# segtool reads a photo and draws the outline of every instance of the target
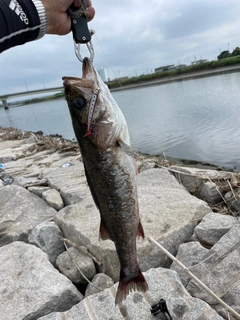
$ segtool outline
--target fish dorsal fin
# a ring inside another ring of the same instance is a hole
[[[138,238],[142,237],[144,240],[145,234],[144,236],[144,231],[140,220],[139,222],[137,235],[137,239]]]
[[[101,219],[100,228],[100,237],[102,240],[106,240],[110,239],[111,241],[111,239],[105,225],[103,221]]]
[[[124,142],[120,139],[116,141],[118,142],[118,143],[125,153],[130,156],[136,159],[139,159],[139,155],[137,150],[133,148],[129,145]]]

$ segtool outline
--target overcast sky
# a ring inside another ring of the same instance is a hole
[[[214,60],[221,51],[228,50],[232,51],[235,47],[240,46],[240,0],[234,0],[123,0],[119,1],[107,0],[92,0],[96,13],[94,20],[90,23],[90,27],[96,31],[92,41],[95,49],[95,55],[94,64],[97,69],[106,68],[108,77],[112,79],[119,76],[131,76],[154,72],[154,69],[160,66],[170,64],[189,64],[196,59]],[[61,86],[62,82],[62,76],[81,76],[81,64],[77,59],[74,53],[72,35],[58,36],[47,35],[40,40],[7,50],[0,55],[0,94],[29,90],[46,87]]]

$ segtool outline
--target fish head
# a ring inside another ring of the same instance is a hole
[[[89,58],[84,58],[82,69],[82,78],[70,77],[63,77],[63,82],[65,89],[65,95],[70,112],[75,133],[84,131],[86,137],[90,139],[97,145],[99,149],[105,150],[113,145],[120,138],[123,140],[120,136],[123,128],[127,129],[125,120],[116,102],[112,96],[109,89],[98,74]]]

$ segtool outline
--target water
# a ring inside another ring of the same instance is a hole
[[[115,92],[113,94],[124,114],[128,123],[132,146],[145,153],[156,154],[164,153],[168,156],[207,162],[222,166],[240,168],[240,92],[239,88],[240,78],[240,73],[231,73],[196,79]],[[0,125],[6,127],[10,126],[29,131],[36,131],[41,130],[46,134],[53,134],[57,133],[68,139],[74,138],[73,131],[66,101],[62,99],[40,103],[17,107],[11,107],[8,111],[0,110]]]

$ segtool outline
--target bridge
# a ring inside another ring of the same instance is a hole
[[[16,98],[22,96],[37,94],[40,94],[50,92],[59,92],[63,91],[64,87],[62,86],[60,87],[56,87],[40,89],[32,90],[21,92],[8,94],[2,95],[0,95],[0,99],[2,102],[3,106],[5,110],[9,109],[9,107],[7,101],[9,99]]]

